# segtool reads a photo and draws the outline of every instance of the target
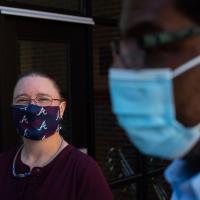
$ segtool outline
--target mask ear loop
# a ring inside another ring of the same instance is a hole
[[[60,123],[61,124],[59,124],[57,129],[58,131],[59,132],[62,128],[61,122],[63,121],[63,114],[61,117],[61,109],[60,111],[61,107],[60,108],[61,103],[59,106],[59,111],[58,109],[59,114],[58,112]],[[63,102],[67,103],[66,102],[66,99],[62,98],[61,104]]]
[[[62,118],[61,115],[60,107],[59,107],[57,115],[57,119],[55,120],[60,120],[60,122],[57,127],[56,132],[58,132],[62,129],[61,122],[63,120],[63,116]]]
[[[200,64],[200,55],[190,60],[177,68],[178,69],[173,70],[172,79],[173,77],[173,79],[187,71],[195,67]]]

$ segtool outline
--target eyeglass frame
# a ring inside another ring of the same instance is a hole
[[[20,97],[21,96],[18,96],[14,98],[15,103],[12,104],[17,105],[26,105],[30,104],[31,101],[33,101],[37,104],[35,105],[46,106],[51,106],[53,102],[54,101],[58,101],[62,102],[66,100],[63,98],[57,99],[59,98],[54,98],[50,96],[37,96],[34,98],[30,98],[24,97],[24,99],[26,99],[28,103],[26,104],[22,104],[21,102],[21,104],[16,102],[16,99]],[[41,97],[45,98],[43,97],[50,98],[49,101],[50,99],[50,104],[43,105],[36,100],[39,98],[43,98]]]
[[[152,48],[157,46],[166,45],[175,42],[180,41],[187,38],[195,36],[200,35],[200,27],[196,26],[198,27],[187,28],[185,29],[172,32],[158,32],[150,34],[146,34],[140,37],[137,37],[136,40],[137,44],[138,42],[138,45],[145,49]]]
[[[149,49],[166,45],[186,39],[192,37],[199,35],[200,35],[200,27],[193,27],[191,28],[187,28],[183,30],[171,32],[158,32],[150,34],[146,34],[142,36],[138,37],[119,40],[113,40],[111,43],[111,48],[113,53],[118,56],[118,57],[124,66],[128,66],[126,60],[126,59],[124,56],[120,55],[120,47],[119,42],[124,40],[125,41],[129,42],[134,42],[144,51],[139,51],[144,54],[143,52],[144,52]]]

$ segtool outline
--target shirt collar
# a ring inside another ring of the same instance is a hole
[[[191,172],[188,165],[186,161],[182,160],[176,160],[166,169],[165,174],[165,176],[167,180],[171,185],[172,186],[174,195],[178,198],[176,199],[192,199],[196,200],[200,199],[200,192],[199,188],[200,182],[200,171],[199,173],[195,173]]]

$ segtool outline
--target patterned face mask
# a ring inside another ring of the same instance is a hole
[[[29,104],[27,105],[14,105],[12,106],[13,116],[17,132],[22,136],[29,139],[34,140],[42,140],[52,135],[56,132],[60,132],[59,131],[61,127],[60,125],[62,118],[60,117],[60,113],[59,106],[48,106],[42,107],[37,105]]]

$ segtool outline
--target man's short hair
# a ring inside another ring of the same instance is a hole
[[[152,22],[156,19],[157,15],[162,7],[166,5],[165,4],[170,2],[173,3],[176,8],[185,15],[192,19],[195,23],[200,23],[200,0],[137,0],[123,0],[122,13],[121,11],[120,28],[121,32],[126,35],[131,35],[131,29],[136,26],[143,23],[144,27],[148,27],[148,24],[152,24]]]

